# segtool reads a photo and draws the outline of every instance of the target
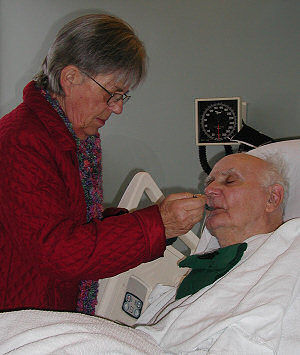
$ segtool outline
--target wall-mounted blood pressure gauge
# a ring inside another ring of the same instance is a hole
[[[215,145],[238,144],[230,140],[241,128],[242,119],[241,110],[241,97],[232,97],[230,98],[203,98],[195,100],[196,136],[196,145]]]

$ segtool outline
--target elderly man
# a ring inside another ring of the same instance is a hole
[[[293,307],[289,308],[296,296],[298,270],[290,266],[300,249],[299,234],[299,221],[293,220],[283,224],[283,212],[288,186],[284,176],[285,168],[281,162],[274,163],[274,158],[261,159],[247,154],[233,154],[222,159],[215,165],[207,180],[205,192],[207,206],[204,237],[205,242],[200,241],[200,254],[188,257],[179,264],[192,269],[177,289],[162,287],[155,289],[157,296],[138,321],[137,328],[152,336],[162,348],[172,353],[223,354],[276,354],[282,348],[291,350],[290,355],[295,349],[290,342],[290,326],[289,320],[294,317]]]

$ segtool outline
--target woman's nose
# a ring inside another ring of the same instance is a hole
[[[123,101],[121,100],[117,101],[116,101],[112,107],[111,105],[112,111],[113,112],[116,114],[121,114],[123,110]]]

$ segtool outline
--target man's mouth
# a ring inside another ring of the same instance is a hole
[[[212,216],[216,214],[218,214],[223,211],[224,211],[224,207],[223,207],[220,205],[213,203],[210,204],[206,203],[205,205],[205,209],[208,213],[208,215]]]
[[[212,211],[216,209],[212,206],[207,205],[209,204],[205,204],[205,209],[208,211]]]

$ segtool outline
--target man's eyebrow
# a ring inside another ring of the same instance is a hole
[[[221,173],[222,175],[227,176],[231,174],[238,174],[239,176],[239,172],[234,168],[231,168],[226,171]]]
[[[235,168],[231,168],[225,171],[223,171],[219,174],[222,176],[225,176],[226,177],[232,174],[236,174],[236,175],[240,176],[240,174]],[[215,180],[215,177],[209,175],[205,180],[205,186],[209,185],[211,182]]]
[[[214,179],[212,176],[208,176],[205,180],[204,184],[206,185],[204,186],[208,186]]]

